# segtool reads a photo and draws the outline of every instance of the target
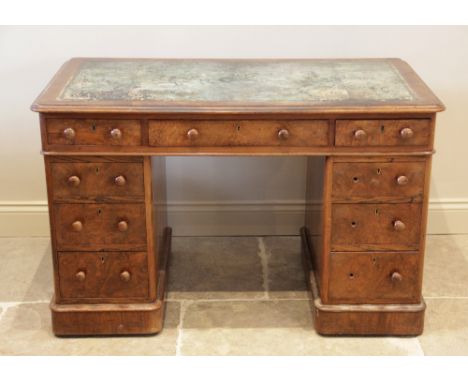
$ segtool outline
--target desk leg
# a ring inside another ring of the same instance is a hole
[[[166,223],[165,158],[135,157],[68,157],[45,157],[48,190],[55,283],[55,294],[50,305],[52,316],[53,331],[58,336],[151,334],[162,330],[164,315],[167,265],[171,248],[171,230]],[[72,224],[79,219],[81,224]],[[115,181],[116,176],[122,177]]]

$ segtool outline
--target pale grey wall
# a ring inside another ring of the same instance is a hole
[[[1,174],[0,203],[28,203],[45,201],[46,195],[42,160],[39,155],[40,143],[37,115],[29,111],[30,104],[63,62],[73,56],[130,57],[383,57],[399,57],[410,63],[449,108],[440,115],[436,137],[437,154],[435,158],[431,196],[433,200],[468,202],[468,161],[463,160],[468,134],[466,127],[468,112],[468,27],[1,27],[0,32],[0,126]],[[303,174],[304,158],[219,158],[215,160],[208,158],[171,158],[168,162],[170,200],[183,202],[210,201],[214,202],[259,200],[263,201],[278,200],[283,201],[298,200],[302,198],[304,186]]]

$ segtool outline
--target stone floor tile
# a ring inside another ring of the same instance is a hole
[[[184,316],[180,341],[181,354],[186,355],[345,355],[398,355],[421,354],[421,349],[416,338],[353,337],[321,337],[314,332],[309,302],[305,300],[270,300],[268,301],[235,301],[193,302],[188,305]]]
[[[43,301],[50,300],[53,293],[53,283],[52,262],[50,242],[50,238],[0,238],[0,301],[35,301],[39,300]]]
[[[466,283],[468,275],[468,235],[428,235],[426,245],[426,251],[424,268],[423,289],[423,295],[426,297],[468,297],[468,288]]]
[[[284,237],[274,236],[263,238],[265,246],[268,268],[268,289],[270,298],[306,298],[308,297],[306,284],[301,255],[301,242],[299,236],[286,236]]]
[[[423,334],[418,338],[426,355],[468,355],[468,299],[450,299],[428,298],[426,301],[427,307],[425,319],[425,328]]]
[[[179,237],[173,239],[172,252],[169,271],[168,299],[212,299],[235,298],[259,298],[265,295],[263,284],[261,260],[258,254],[259,250],[258,239],[253,237]]]
[[[153,336],[103,337],[88,337],[58,338],[54,336],[51,330],[50,314],[48,304],[43,303],[31,304],[22,304],[8,308],[0,321],[0,355],[175,355],[179,321],[180,303],[172,302],[167,305],[164,327],[162,332]]]

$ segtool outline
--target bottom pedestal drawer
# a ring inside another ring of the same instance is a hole
[[[145,252],[58,252],[58,274],[60,295],[61,299],[92,299],[143,298],[148,297],[149,289],[149,283],[147,261],[147,256]]]
[[[348,253],[330,253],[329,303],[363,304],[370,303],[419,303],[421,298],[420,281],[420,256],[418,252],[368,253],[346,252]]]

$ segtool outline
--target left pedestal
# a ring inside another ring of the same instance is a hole
[[[54,269],[55,294],[51,304],[53,330],[56,335],[115,335],[156,333],[161,330],[164,316],[164,299],[167,262],[170,252],[171,232],[166,223],[165,158],[114,156],[46,156],[45,160]]]

